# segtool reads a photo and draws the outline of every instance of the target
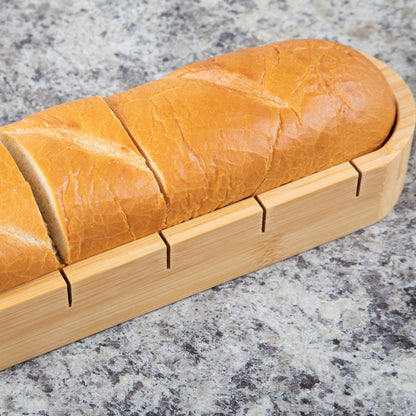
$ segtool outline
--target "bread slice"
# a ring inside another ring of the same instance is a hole
[[[0,129],[1,139],[11,153],[25,177],[31,185],[41,211],[47,223],[53,240],[65,263],[70,264],[148,234],[164,227],[166,215],[166,205],[155,178],[119,121],[100,97],[90,97],[50,108]]]
[[[0,173],[1,177],[0,186],[1,201],[0,206],[0,292],[13,287],[59,268],[60,264],[55,255],[47,230],[37,206],[29,184],[25,181],[14,161],[3,145],[0,142]]]
[[[209,212],[233,202],[243,199],[253,194],[265,176],[270,164],[274,142],[280,127],[280,110],[276,105],[243,92],[233,90],[205,82],[183,79],[165,79],[140,86],[131,90],[106,98],[107,102],[122,122],[147,158],[164,191],[168,207],[167,225],[173,225]]]

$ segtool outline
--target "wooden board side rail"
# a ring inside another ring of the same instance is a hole
[[[127,320],[322,244],[377,222],[391,210],[400,195],[404,182],[416,116],[414,101],[408,87],[393,70],[373,58],[369,57],[379,66],[392,86],[397,102],[397,118],[395,128],[390,138],[382,148],[369,154],[264,193],[254,198],[249,198],[198,218],[194,219],[64,268],[61,273],[55,272],[0,294],[0,369],[6,368]]]

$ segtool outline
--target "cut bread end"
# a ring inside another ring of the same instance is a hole
[[[24,147],[15,140],[7,133],[0,133],[0,140],[7,149],[14,159],[21,173],[30,186],[34,195],[35,199],[44,221],[50,237],[52,241],[58,258],[60,262],[67,263],[69,253],[68,246],[68,241],[63,228],[59,215],[54,196],[47,181],[39,167]]]

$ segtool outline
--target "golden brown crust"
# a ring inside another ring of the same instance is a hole
[[[325,40],[297,39],[234,52],[189,65],[170,74],[167,78],[180,78],[204,80],[211,83],[243,91],[278,103],[282,110],[282,123],[278,138],[275,142],[273,161],[265,179],[258,189],[259,193],[375,150],[383,143],[393,125],[395,117],[395,104],[392,90],[380,71],[360,53],[346,46]]]
[[[59,268],[59,263],[54,254],[51,242],[48,236],[47,231],[37,207],[29,185],[24,180],[12,158],[0,142],[0,171],[1,175],[0,188],[1,201],[0,206],[0,292],[13,287]]]
[[[108,98],[107,101],[146,155],[150,159],[165,193],[169,208],[167,220],[167,225],[174,225],[193,217],[201,215],[253,194],[266,173],[272,155],[271,149],[279,127],[279,115],[274,106],[246,94],[201,81],[173,79],[156,81]]]
[[[118,120],[100,97],[91,97],[85,99],[63,104],[32,115],[21,121],[5,127],[0,131],[11,140],[17,141],[31,156],[41,171],[54,198],[60,222],[67,240],[68,253],[63,260],[68,264],[104,251],[153,232],[163,227],[166,214],[166,206],[153,175]]]
[[[164,191],[169,210],[167,225],[173,225],[251,195],[259,193],[375,150],[384,142],[394,122],[395,114],[394,98],[390,87],[379,70],[358,52],[333,42],[317,40],[294,40],[234,52],[192,64],[176,71],[165,78],[107,98],[108,103],[146,155]]]

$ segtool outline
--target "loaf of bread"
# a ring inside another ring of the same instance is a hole
[[[319,40],[292,40],[235,52],[185,66],[164,78],[106,98],[92,97],[60,105],[35,114],[0,129],[0,139],[10,152],[32,189],[62,263],[69,264],[286,183],[375,150],[383,144],[394,124],[395,104],[393,93],[380,71],[360,53],[340,44]],[[10,255],[6,249],[0,252],[0,280],[12,285]],[[35,259],[36,255],[29,246],[22,259]],[[32,276],[46,272],[47,267]]]

